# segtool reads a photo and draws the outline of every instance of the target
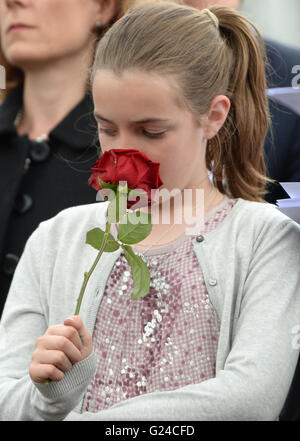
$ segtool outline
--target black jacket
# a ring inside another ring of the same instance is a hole
[[[93,116],[93,105],[91,97],[87,95],[50,134],[48,144],[39,144],[29,140],[28,135],[18,136],[14,124],[15,117],[22,105],[22,88],[18,88],[10,93],[0,108],[0,316],[6,298],[17,262],[31,233],[36,229],[40,222],[52,217],[65,208],[77,205],[95,202],[96,198],[96,193],[88,184],[91,166],[96,162],[98,155],[96,144],[96,123]]]
[[[300,116],[290,109],[269,99],[273,135],[272,139],[271,130],[269,130],[265,144],[265,156],[267,167],[269,177],[279,182],[296,182],[300,181]],[[292,87],[292,81],[295,75],[292,71],[293,66],[300,65],[300,50],[282,44],[271,40],[265,40],[269,65],[267,69],[267,78],[268,88],[288,87]],[[269,186],[269,194],[265,197],[268,202],[275,204],[277,199],[288,198],[287,194],[279,184],[273,184]]]

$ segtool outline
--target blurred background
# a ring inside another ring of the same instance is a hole
[[[241,9],[245,14],[248,17],[253,20],[264,37],[276,40],[289,45],[300,48],[300,0],[244,0],[242,3]]]

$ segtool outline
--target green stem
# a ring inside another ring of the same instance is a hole
[[[88,282],[95,268],[103,253],[108,239],[108,235],[110,231],[111,223],[108,222],[106,228],[106,229],[101,247],[97,256],[91,268],[88,272],[84,274],[84,281],[82,286],[80,292],[77,302],[75,313],[74,315],[79,315],[81,305],[84,293]],[[44,384],[49,384],[53,381],[51,379],[47,379]]]
[[[81,305],[83,297],[87,284],[103,253],[106,245],[107,243],[109,231],[110,231],[111,223],[107,222],[106,229],[104,235],[103,241],[100,248],[99,252],[92,266],[89,271],[84,274],[84,279],[80,292],[77,302],[77,303],[74,316],[75,315],[79,315]]]

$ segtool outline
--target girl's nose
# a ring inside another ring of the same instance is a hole
[[[141,149],[141,145],[134,136],[132,136],[129,134],[122,134],[122,133],[117,136],[115,136],[112,143],[114,147],[112,148],[125,149],[134,149],[139,150]]]

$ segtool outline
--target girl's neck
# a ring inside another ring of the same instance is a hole
[[[161,203],[158,209],[158,204],[154,210],[157,221],[159,211],[159,219],[161,219],[162,214],[166,209],[170,214],[171,223],[175,219],[177,214],[184,216],[187,220],[189,214],[193,217],[199,217],[199,206],[201,209],[201,216],[204,216],[222,201],[223,196],[211,182],[206,171],[203,173],[203,177],[196,182],[192,182],[179,192],[178,190],[178,200],[177,196],[171,197],[170,201],[167,197],[166,202]],[[159,190],[154,201],[158,202]]]
[[[87,87],[87,74],[90,63],[90,56],[85,53],[39,66],[38,68],[30,69],[24,71],[24,79],[23,102],[22,117],[17,128],[19,135],[27,134],[32,140],[45,133],[47,134],[62,121],[67,114],[82,100],[86,93]]]
[[[183,218],[181,223],[176,222],[175,217],[176,209],[172,203],[170,205],[170,222],[166,223],[163,222],[162,216],[158,217],[160,222],[152,225],[152,230],[149,236],[143,241],[139,242],[136,246],[137,249],[142,250],[153,244],[158,240],[159,242],[153,248],[161,247],[161,245],[174,241],[187,232],[187,228],[192,228],[192,223],[185,223]],[[204,188],[200,188],[203,192],[203,212],[201,212],[200,218],[197,215],[197,211],[194,204],[190,213],[192,213],[194,219],[197,219],[197,224],[199,223],[199,219],[204,219],[204,218],[209,212],[213,210],[223,201],[224,197],[219,191],[209,183]],[[181,212],[182,216],[186,207],[182,206]],[[164,210],[163,206],[160,206],[160,214]],[[169,204],[165,203],[165,208]]]

